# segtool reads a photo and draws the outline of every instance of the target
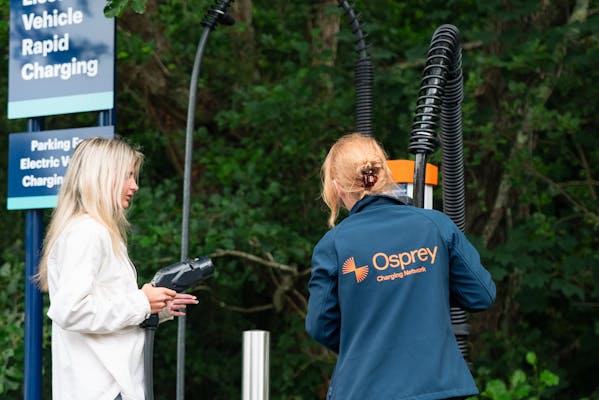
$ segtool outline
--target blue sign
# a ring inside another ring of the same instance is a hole
[[[108,126],[45,131],[26,133],[13,133],[9,135],[8,189],[7,210],[51,208],[56,206],[58,191],[63,181],[66,170],[75,147],[83,139],[97,136],[110,138],[114,137],[114,126]]]
[[[80,112],[114,109],[114,76],[115,22],[114,18],[106,18],[102,12],[106,1],[92,0],[10,0],[10,40],[8,118],[15,119]]]

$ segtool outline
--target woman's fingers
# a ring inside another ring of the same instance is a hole
[[[200,303],[195,295],[184,293],[177,293],[176,291],[163,287],[155,287],[149,284],[144,284],[142,290],[146,295],[150,303],[152,313],[157,313],[161,311],[166,307],[167,307],[171,315],[176,316],[181,316],[186,315],[184,311],[187,305],[192,305]]]
[[[158,288],[161,289],[162,289],[164,294],[169,298],[167,299],[175,298],[178,294],[177,292],[171,289],[166,288],[162,287]]]
[[[158,313],[168,305],[168,302],[172,301],[177,295],[176,291],[167,288],[161,287],[155,287],[150,284],[146,284],[142,286],[142,290],[145,294],[150,304],[151,313]]]
[[[170,313],[174,316],[181,316],[185,315],[186,305],[190,304],[191,305],[198,304],[199,302],[196,296],[190,294],[186,294],[178,293],[175,297],[169,304],[169,309]]]

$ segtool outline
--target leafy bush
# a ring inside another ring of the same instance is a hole
[[[21,388],[23,377],[23,354],[24,350],[23,343],[24,311],[24,278],[17,280],[13,277],[23,276],[24,267],[21,255],[22,251],[19,247],[23,243],[17,242],[13,248],[5,250],[3,257],[4,261],[0,268],[0,287],[4,288],[0,292],[0,302],[3,306],[3,311],[0,315],[0,357],[0,394],[4,399],[8,393],[17,391]]]
[[[534,352],[528,352],[525,357],[526,362],[530,368],[528,374],[522,369],[515,369],[509,376],[506,381],[499,379],[493,379],[487,375],[484,379],[488,379],[484,385],[484,389],[480,395],[480,399],[501,400],[530,400],[553,399],[555,394],[554,388],[559,385],[560,381],[559,377],[552,372],[546,369],[539,370],[537,357]],[[482,376],[486,375],[484,371],[480,371]]]

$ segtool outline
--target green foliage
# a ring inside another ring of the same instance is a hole
[[[145,10],[145,6],[148,0],[108,0],[104,9],[104,13],[107,18],[120,17],[129,4],[133,10],[138,13],[143,13]]]
[[[539,370],[537,357],[534,352],[526,352],[525,360],[529,367],[526,371],[522,369],[517,369],[513,371],[506,381],[499,379],[489,379],[485,384],[484,389],[480,394],[481,399],[500,400],[530,400],[551,399],[555,398],[555,387],[559,385],[560,381],[559,376],[552,372],[546,369]],[[480,371],[484,375],[486,371]]]
[[[0,358],[0,394],[3,398],[8,393],[20,389],[23,376],[23,347],[22,338],[23,330],[24,288],[23,279],[15,280],[14,277],[22,276],[23,262],[19,260],[18,254],[23,252],[14,252],[23,244],[19,242],[14,246],[3,253],[4,262],[0,267],[0,284],[3,289],[0,293],[0,302],[3,306],[3,312],[0,316]]]
[[[506,288],[499,300],[507,307],[505,313],[515,315],[511,318],[504,318],[500,323],[501,333],[485,339],[489,341],[510,343],[508,352],[499,348],[491,351],[490,368],[497,374],[517,368],[518,362],[516,355],[526,347],[554,362],[554,368],[560,368],[560,374],[567,383],[572,379],[591,383],[594,379],[591,372],[593,360],[599,352],[593,324],[575,321],[596,321],[596,314],[592,306],[598,299],[594,282],[597,278],[598,257],[594,249],[594,230],[590,227],[579,224],[578,229],[584,238],[575,241],[571,236],[572,228],[555,218],[544,214],[538,213],[531,216],[528,221],[513,229],[507,242],[483,253],[483,259],[497,281],[506,283]],[[582,356],[575,350],[579,345],[584,346],[586,355]],[[551,358],[548,354],[560,354],[560,359]]]
[[[296,316],[282,316],[271,332],[271,337],[276,337],[276,341],[271,350],[271,394],[273,398],[289,400],[304,400],[322,398],[327,388],[327,381],[333,371],[335,359],[304,334],[304,320]],[[313,373],[314,370],[323,370],[321,375]]]

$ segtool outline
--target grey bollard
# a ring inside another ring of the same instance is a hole
[[[242,400],[269,400],[269,365],[270,335],[268,331],[256,330],[243,331],[243,366],[242,375],[243,379],[242,386]]]

